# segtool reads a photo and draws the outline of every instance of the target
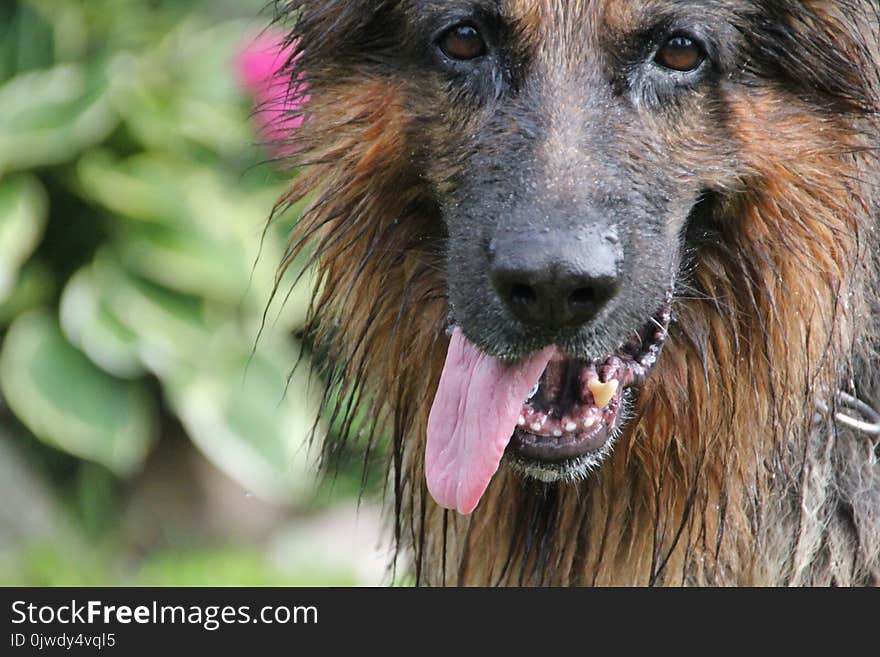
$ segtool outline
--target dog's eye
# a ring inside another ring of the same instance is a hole
[[[446,31],[440,39],[438,44],[443,53],[451,59],[467,61],[475,59],[486,54],[487,47],[485,41],[476,27],[468,24],[460,24]]]
[[[696,70],[704,62],[705,55],[701,46],[691,38],[684,36],[675,36],[665,43],[656,56],[656,62],[666,68],[677,71],[688,72]]]

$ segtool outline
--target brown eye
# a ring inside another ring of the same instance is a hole
[[[703,49],[692,39],[682,36],[676,36],[669,40],[657,53],[656,60],[660,65],[673,70],[685,72],[696,70],[702,63],[704,59]]]
[[[439,47],[447,57],[457,60],[473,60],[486,54],[486,43],[476,28],[470,25],[462,24],[452,28],[443,35],[439,42]]]

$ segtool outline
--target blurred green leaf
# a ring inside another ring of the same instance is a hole
[[[23,35],[29,42],[29,48],[35,51],[32,56],[36,58],[38,52],[42,58],[52,55],[41,67],[47,67],[53,62],[57,63],[68,62],[85,56],[88,50],[89,28],[83,3],[66,0],[24,0],[19,3],[25,16],[29,14],[39,18],[39,22],[50,29],[49,38],[35,39],[29,35]],[[94,0],[90,0],[90,4],[94,4]]]
[[[240,246],[231,241],[223,242],[187,230],[182,226],[161,226],[155,225],[130,232],[126,239],[121,240],[118,249],[122,260],[130,270],[145,278],[180,292],[203,296],[235,305],[241,302],[247,290],[250,269]]]
[[[254,190],[247,189],[238,175],[226,176],[221,168],[207,166],[196,161],[162,153],[149,152],[118,161],[109,152],[97,150],[86,154],[77,165],[80,192],[89,200],[100,205],[122,218],[149,224],[159,223],[177,226],[181,224],[207,238],[236,240],[240,249],[243,238],[256,247],[268,216],[284,188],[283,184],[262,185]]]
[[[142,586],[234,586],[246,581],[251,586],[357,586],[359,582],[356,573],[317,567],[311,562],[307,567],[293,568],[292,572],[284,571],[272,565],[257,551],[231,548],[216,548],[209,550],[177,550],[159,554],[144,564],[136,580],[136,584]]]
[[[36,247],[43,233],[47,219],[48,203],[44,190],[38,181],[32,176],[23,175],[0,180],[0,302],[4,301],[12,292],[17,282],[18,270]]]
[[[118,80],[113,97],[115,105],[132,134],[148,149],[188,154],[204,149],[227,155],[240,152],[254,141],[242,100],[243,94],[232,74],[235,51],[247,42],[247,34],[256,34],[254,21],[232,21],[206,28],[195,21],[188,21],[179,26],[158,47],[141,58],[127,60],[124,75],[113,76]]]
[[[31,260],[19,271],[17,285],[12,292],[4,301],[0,302],[0,326],[9,323],[17,316],[26,312],[45,305],[50,299],[54,293],[54,283],[53,274],[45,262],[37,260]]]
[[[108,151],[99,150],[86,153],[77,164],[78,181],[86,198],[101,205],[120,219],[129,219],[141,222],[173,222],[188,219],[189,212],[186,199],[181,193],[181,188],[185,186],[193,167],[179,159],[153,153],[140,154],[123,161],[116,160]]]
[[[317,380],[311,380],[307,361],[303,361],[291,376],[288,392],[284,394],[287,369],[297,362],[296,354],[287,349],[265,345],[251,357],[241,350],[241,343],[219,335],[215,340],[205,368],[165,388],[170,400],[191,438],[209,459],[259,497],[272,503],[287,504],[303,500],[315,490],[315,470],[308,451],[309,439],[314,428],[316,441],[323,439],[323,427],[317,423],[319,401]]]
[[[277,185],[266,185],[253,192],[245,191],[217,171],[196,163],[167,155],[143,154],[118,162],[102,150],[84,156],[78,166],[78,179],[82,192],[90,201],[99,203],[118,217],[133,220],[119,223],[116,243],[122,260],[128,269],[142,277],[179,292],[202,296],[260,316],[273,289],[277,264],[283,251],[280,235],[270,230],[262,240],[262,228],[281,190]],[[313,280],[307,276],[277,312],[282,328],[297,328],[304,322],[311,296]]]
[[[55,319],[46,312],[33,312],[20,317],[10,328],[0,355],[0,387],[12,410],[34,435],[49,444],[73,455],[105,465],[119,476],[128,476],[140,467],[154,439],[154,413],[150,398],[139,385],[114,379],[94,366],[88,359],[65,340]]]
[[[53,62],[53,35],[51,26],[28,4],[6,0],[0,7],[0,83],[17,72],[48,66]]]
[[[120,578],[115,565],[110,560],[113,556],[103,547],[91,546],[85,547],[79,534],[67,534],[52,542],[44,541],[22,546],[6,569],[0,569],[0,586],[105,586]]]
[[[107,249],[98,254],[93,264],[93,279],[105,309],[137,339],[137,349],[140,362],[149,370],[161,378],[165,377],[174,378],[182,372],[187,372],[200,360],[203,347],[221,324],[207,316],[203,302],[197,298],[184,296],[152,284],[128,273],[120,264],[116,256]]]
[[[117,490],[117,481],[111,471],[101,465],[87,461],[80,464],[77,475],[75,499],[80,525],[86,534],[97,538],[103,535],[112,526],[114,515],[118,501]]]
[[[48,69],[19,74],[0,87],[0,172],[68,162],[84,148],[103,140],[119,122],[108,100],[106,80],[102,68],[87,69],[77,64],[67,64]]]
[[[139,357],[137,337],[108,311],[100,289],[94,279],[92,268],[88,266],[76,273],[68,283],[63,293],[60,306],[60,318],[62,327],[68,339],[79,348],[97,365],[112,375],[122,378],[136,378],[145,372]]]

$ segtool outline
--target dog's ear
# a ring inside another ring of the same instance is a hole
[[[400,3],[388,0],[277,0],[276,11],[279,22],[289,27],[289,44],[294,46],[298,68],[308,71],[310,77],[320,75],[321,71],[332,69],[337,73],[366,65],[389,45],[388,41],[398,32],[393,28],[398,12],[395,7]]]

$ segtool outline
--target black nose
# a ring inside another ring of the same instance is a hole
[[[557,250],[533,245],[529,248],[512,248],[493,244],[492,251],[491,281],[500,299],[521,322],[553,330],[578,326],[593,320],[615,295],[619,287],[619,256],[611,245],[595,248],[586,248],[577,253],[561,253]]]

